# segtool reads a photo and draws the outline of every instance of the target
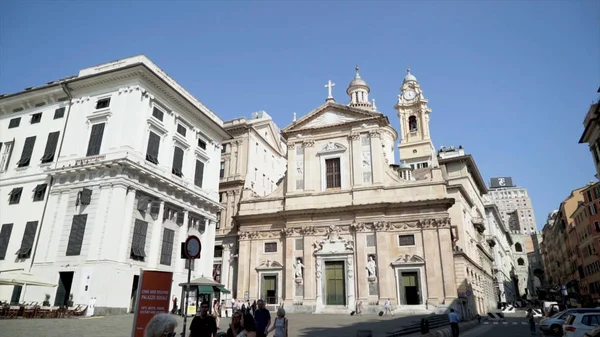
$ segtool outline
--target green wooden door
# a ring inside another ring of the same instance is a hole
[[[344,266],[344,261],[334,261],[325,263],[326,275],[326,305],[346,305],[345,283]]]

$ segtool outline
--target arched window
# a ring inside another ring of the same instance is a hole
[[[517,252],[521,252],[523,251],[522,247],[520,243],[516,243],[515,246],[515,251]]]
[[[523,266],[524,264],[524,260],[521,258],[520,257],[517,261],[517,262],[519,266]]]
[[[412,132],[417,131],[418,129],[418,125],[416,116],[412,115],[414,116],[410,116],[408,120],[409,126],[409,131]]]

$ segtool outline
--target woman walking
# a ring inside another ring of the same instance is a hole
[[[530,331],[531,335],[534,336],[536,335],[536,324],[534,318],[533,310],[530,307],[527,311],[526,318],[527,319],[529,323]]]
[[[268,335],[271,331],[275,331],[274,337],[288,337],[288,321],[286,317],[285,319],[285,311],[282,307],[277,310],[277,316],[272,326],[268,329],[267,333]]]

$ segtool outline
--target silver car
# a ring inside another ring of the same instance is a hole
[[[540,329],[544,332],[557,336],[561,336],[563,332],[562,327],[568,315],[572,313],[600,312],[600,308],[572,308],[558,313],[551,317],[547,318],[541,320],[538,325]]]

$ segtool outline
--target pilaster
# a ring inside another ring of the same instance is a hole
[[[445,294],[444,304],[450,305],[453,300],[457,298],[457,294],[456,291],[457,287],[455,273],[454,257],[453,256],[453,246],[450,228],[439,228],[438,231],[441,253],[441,267],[444,275],[443,282]]]
[[[285,290],[284,291],[284,299],[288,305],[293,305],[295,296],[295,273],[294,266],[296,262],[295,249],[295,238],[290,236],[284,236],[285,244],[285,252],[284,254],[285,258],[284,265],[283,282]]]
[[[308,139],[310,140],[306,140],[302,143],[304,148],[304,191],[321,191],[320,164],[320,160],[315,160],[316,156],[315,144],[314,140]]]
[[[221,270],[221,282],[225,287],[225,288],[231,291],[232,290],[230,276],[231,275],[230,270],[232,255],[231,249],[233,245],[229,244],[223,244],[223,252]],[[231,298],[231,294],[223,294],[223,296],[221,299],[229,300]]]
[[[287,191],[290,192],[296,191],[296,144],[290,141],[287,145],[288,149],[287,154],[287,160],[288,164],[287,173]]]
[[[184,221],[182,226],[178,228],[174,244],[175,248],[175,271],[185,274],[187,274],[185,267],[186,260],[181,258],[181,243],[185,241],[188,236],[189,216],[189,212],[186,210],[184,210]],[[163,210],[164,208],[161,201],[161,206],[159,215],[158,219],[162,219]]]
[[[303,259],[305,267],[304,272],[304,280],[312,280],[316,276],[318,277],[316,266],[316,260],[313,254],[313,247],[312,245],[316,237],[310,236],[304,236],[303,243],[304,244],[303,251]],[[308,282],[304,281],[304,298],[303,305],[314,305],[316,298],[316,282]]]
[[[373,158],[383,158],[383,149],[381,143],[381,134],[379,130],[374,130],[369,133],[371,144],[371,152],[372,164],[373,180],[373,184],[383,184],[383,165],[374,163]]]
[[[109,260],[119,261],[124,263],[128,261],[129,256],[130,242],[133,224],[133,211],[135,200],[136,190],[132,188],[127,188],[125,185],[117,184],[112,186],[111,200],[109,205],[110,211],[107,217],[106,228],[106,235],[101,248],[100,255]],[[114,249],[114,237],[109,233],[120,233],[120,243],[118,251]],[[121,202],[125,199],[125,203]]]
[[[160,201],[160,208],[158,216],[153,222],[149,224],[150,243],[150,247],[147,253],[148,261],[148,267],[154,269],[157,267],[160,254],[160,250],[162,246],[160,242],[161,237],[164,208],[164,201]]]
[[[93,225],[90,226],[92,238],[98,238],[95,240],[91,240],[87,260],[99,260],[102,255],[100,254],[104,241],[107,240],[112,241],[112,239],[105,227],[106,221],[110,215],[111,189],[104,185],[98,186],[99,199],[96,213]]]
[[[369,303],[369,290],[368,273],[366,269],[367,254],[366,242],[366,238],[364,232],[356,232],[356,240],[357,244],[355,245],[356,253],[356,263],[357,267],[356,274],[357,279],[358,291],[357,296],[358,300],[362,300],[365,304]],[[378,260],[376,265],[379,265]]]
[[[360,143],[360,134],[356,133],[353,133],[348,136],[350,147],[350,153],[351,157],[350,160],[352,169],[350,174],[351,179],[350,186],[354,186],[358,187],[363,185],[362,172],[361,144]]]
[[[244,295],[246,291],[249,291],[249,273],[251,265],[252,258],[251,253],[251,240],[240,240],[238,244],[239,244],[239,255],[244,257],[248,263],[239,263],[238,266],[237,271],[238,276],[237,280],[238,286],[235,296],[236,299],[244,299]]]

